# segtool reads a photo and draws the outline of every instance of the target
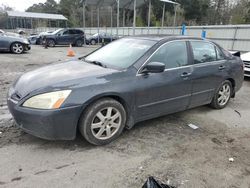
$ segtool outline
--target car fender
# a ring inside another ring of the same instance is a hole
[[[134,120],[135,118],[133,116],[135,110],[135,106],[133,106],[129,105],[129,103],[126,98],[128,98],[116,92],[107,92],[105,93],[101,93],[97,95],[94,96],[86,101],[82,106],[81,115],[85,111],[87,107],[96,101],[97,101],[103,98],[111,98],[115,100],[116,100],[122,104],[126,112],[127,118],[126,124],[126,128],[130,129],[131,128],[133,127],[135,121]],[[134,104],[133,102],[132,104]],[[80,119],[80,116],[79,117]]]

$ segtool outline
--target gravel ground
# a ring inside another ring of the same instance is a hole
[[[44,49],[39,46],[33,46],[31,51],[21,55],[17,55],[6,53],[0,53],[0,182],[0,187],[69,187],[106,188],[117,187],[121,188],[132,187],[141,187],[148,176],[154,176],[158,179],[180,188],[200,187],[219,188],[250,188],[250,147],[249,143],[250,135],[250,96],[250,79],[246,79],[242,88],[235,98],[231,100],[227,108],[220,110],[214,110],[205,106],[139,123],[132,129],[124,132],[118,140],[106,146],[97,147],[89,144],[79,135],[74,141],[48,141],[33,137],[16,128],[6,106],[6,93],[11,84],[17,77],[25,72],[47,64],[56,63],[70,58],[66,56],[67,47],[57,47],[49,49]],[[78,56],[85,54],[96,48],[90,47],[73,48]],[[186,125],[190,123],[197,125],[198,129],[194,130]],[[229,162],[229,158],[234,158],[234,162]]]

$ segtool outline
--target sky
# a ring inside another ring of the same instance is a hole
[[[15,9],[13,10],[20,11],[24,11],[29,7],[33,5],[33,4],[42,3],[46,2],[46,0],[0,0],[0,5],[7,5],[13,8]],[[57,2],[60,0],[56,0]]]

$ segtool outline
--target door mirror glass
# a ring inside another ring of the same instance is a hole
[[[165,64],[160,62],[151,62],[149,63],[142,69],[141,73],[145,74],[150,73],[159,73],[164,72],[165,68]]]

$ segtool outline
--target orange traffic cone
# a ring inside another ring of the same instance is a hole
[[[75,53],[72,49],[72,45],[70,44],[67,54],[67,56],[72,57],[76,56],[75,55]]]

